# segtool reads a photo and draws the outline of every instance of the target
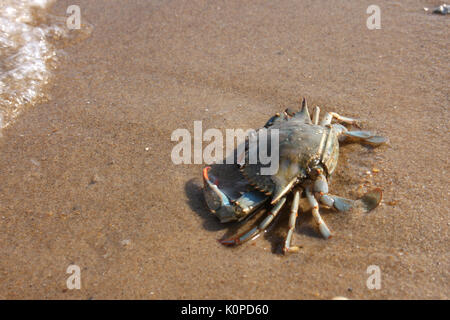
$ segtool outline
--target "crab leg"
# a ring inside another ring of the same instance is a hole
[[[339,211],[348,211],[352,206],[355,201],[347,199],[328,194],[328,184],[326,178],[323,173],[323,169],[317,169],[319,174],[314,182],[313,189],[314,192],[321,203],[329,207],[333,207]]]
[[[336,132],[339,138],[339,141],[348,141],[364,143],[368,144],[374,147],[387,143],[388,139],[384,137],[376,135],[373,133],[368,131],[364,131],[358,130],[350,131],[341,124],[336,123],[331,126]]]
[[[291,242],[293,234],[295,227],[296,221],[298,214],[299,203],[300,197],[300,192],[297,190],[295,193],[294,198],[292,204],[290,216],[289,221],[289,230],[285,240],[285,243],[283,248],[283,252],[284,254],[294,252],[298,252],[300,247],[296,246],[291,246]]]
[[[326,125],[330,125],[333,118],[334,118],[341,122],[349,124],[357,125],[357,120],[352,118],[342,116],[334,112],[327,112],[321,122],[320,125],[324,126]]]
[[[347,139],[348,139],[352,141],[360,142],[369,144],[373,146],[378,146],[387,142],[388,140],[387,138],[380,136],[378,136],[368,131],[346,131],[348,132],[343,132],[343,136]]]
[[[312,121],[314,125],[318,125],[319,121],[320,108],[317,106],[316,105],[313,112],[313,116]]]
[[[317,201],[311,192],[309,185],[305,190],[307,198],[312,208],[312,214],[314,219],[317,224],[322,235],[325,239],[328,239],[331,235],[331,233],[329,229],[320,215],[319,210],[319,206]]]
[[[326,178],[323,174],[322,168],[317,170],[319,174],[315,181],[314,180],[313,190],[316,196],[321,203],[329,207],[332,207],[339,211],[344,212],[349,210],[353,207],[362,207],[367,213],[379,205],[382,197],[382,193],[381,189],[375,189],[370,191],[364,195],[361,199],[357,200],[353,200],[344,198],[329,194],[328,191],[328,184]]]
[[[258,235],[268,227],[268,226],[273,220],[279,212],[285,203],[286,199],[287,198],[283,197],[277,203],[271,210],[264,220],[256,227],[253,228],[249,231],[243,234],[239,235],[235,237],[222,240],[219,240],[219,242],[225,245],[238,245],[252,239]]]

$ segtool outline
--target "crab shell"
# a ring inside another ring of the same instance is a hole
[[[315,168],[319,166],[324,169],[327,178],[333,173],[337,165],[339,153],[339,147],[338,134],[335,128],[329,125],[324,126],[312,124],[310,118],[306,105],[300,112],[295,114],[291,117],[287,114],[270,119],[266,127],[268,127],[267,142],[268,149],[270,154],[270,136],[274,129],[279,130],[279,167],[277,173],[273,175],[260,175],[262,166],[259,162],[255,164],[249,164],[248,148],[246,151],[246,162],[241,168],[242,173],[254,188],[263,192],[267,195],[272,195],[272,203],[276,203],[280,198],[288,192],[296,185],[309,178]]]

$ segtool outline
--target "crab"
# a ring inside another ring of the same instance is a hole
[[[316,106],[311,119],[308,109],[307,100],[303,98],[300,112],[294,112],[288,108],[282,114],[278,113],[267,121],[264,127],[269,133],[278,128],[279,140],[279,164],[277,172],[272,175],[259,175],[262,166],[260,162],[251,165],[248,160],[248,143],[245,149],[245,163],[239,168],[248,183],[250,190],[235,198],[220,188],[216,178],[209,173],[210,166],[203,168],[204,196],[209,210],[217,216],[222,223],[233,221],[241,221],[257,212],[264,204],[270,200],[271,209],[259,225],[246,232],[230,238],[219,240],[223,245],[233,246],[241,244],[256,237],[267,228],[278,214],[286,202],[288,195],[293,193],[289,221],[289,227],[282,250],[284,254],[299,251],[299,247],[291,244],[299,209],[300,197],[304,195],[311,208],[313,218],[322,236],[326,239],[330,238],[332,234],[319,212],[319,204],[341,212],[347,211],[354,207],[359,207],[368,212],[379,206],[382,196],[382,191],[378,188],[371,190],[358,200],[352,200],[333,195],[328,192],[328,182],[337,165],[339,153],[339,141],[361,142],[375,147],[387,143],[386,138],[367,131],[356,130],[352,131],[340,123],[359,127],[356,119],[345,117],[333,112],[327,112],[319,123],[320,108]]]

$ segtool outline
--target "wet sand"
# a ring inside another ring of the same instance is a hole
[[[422,7],[439,4],[415,0],[394,4],[380,0],[382,30],[368,30],[366,9],[371,3],[352,1],[284,1],[277,5],[261,1],[243,5],[238,1],[78,1],[82,14],[95,27],[91,37],[67,49],[50,87],[50,101],[28,110],[4,131],[0,143],[0,298],[7,299],[327,299],[337,296],[359,299],[449,299],[448,149],[449,17],[424,14]],[[193,131],[193,120],[203,120],[203,128],[259,128],[274,113],[297,104],[300,96],[307,96],[311,105],[361,119],[363,127],[389,137],[390,145],[373,150],[357,145],[345,145],[330,190],[338,195],[356,198],[358,186],[365,182],[384,191],[384,201],[370,214],[324,212],[323,216],[334,233],[332,240],[322,240],[315,231],[309,211],[301,214],[293,242],[302,247],[299,253],[285,257],[279,253],[287,227],[286,211],[269,233],[233,250],[222,246],[215,240],[232,231],[234,225],[223,225],[206,210],[201,191],[201,165],[174,165],[171,161],[171,133],[179,127]],[[66,290],[67,267],[73,263],[81,267],[82,290]],[[378,265],[381,270],[381,290],[369,290],[366,285],[368,265]],[[62,16],[71,1],[59,1],[52,10]],[[365,172],[375,168],[381,170],[369,178]]]

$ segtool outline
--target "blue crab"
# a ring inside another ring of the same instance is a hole
[[[264,219],[259,225],[244,233],[227,239],[219,240],[223,245],[238,245],[256,237],[269,226],[285,204],[288,194],[293,193],[289,222],[289,229],[283,247],[283,253],[297,252],[299,247],[290,245],[292,238],[298,214],[300,197],[304,194],[312,210],[312,215],[322,236],[327,239],[331,236],[331,232],[319,213],[319,203],[327,207],[340,211],[347,211],[357,206],[368,212],[378,206],[382,197],[382,191],[378,188],[368,192],[358,200],[352,200],[333,195],[328,192],[328,180],[336,168],[339,154],[339,141],[347,140],[369,144],[375,147],[386,143],[387,139],[367,131],[350,131],[340,123],[357,126],[357,120],[339,115],[333,112],[327,112],[319,123],[320,108],[316,106],[311,119],[308,109],[306,99],[303,97],[301,110],[297,113],[288,108],[281,114],[276,114],[264,126],[269,132],[274,129],[278,129],[279,139],[279,166],[276,174],[264,176],[259,174],[262,164],[248,164],[248,146],[245,151],[246,161],[240,168],[251,189],[238,197],[232,197],[219,187],[216,179],[209,172],[210,167],[203,168],[204,194],[208,208],[223,222],[240,221],[254,213],[270,200],[272,208]],[[332,123],[333,118],[338,121]]]

